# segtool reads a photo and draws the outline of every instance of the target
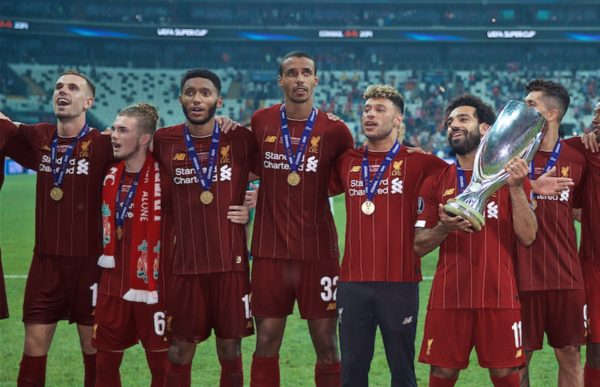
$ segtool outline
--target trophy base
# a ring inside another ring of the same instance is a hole
[[[450,199],[444,206],[444,211],[451,215],[455,216],[459,216],[469,221],[471,224],[474,231],[480,231],[485,224],[485,218],[481,214],[465,203],[459,200]]]

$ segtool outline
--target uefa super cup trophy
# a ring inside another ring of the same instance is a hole
[[[485,218],[483,212],[487,199],[507,182],[508,174],[503,170],[509,160],[517,156],[523,158],[528,164],[538,149],[542,138],[542,129],[545,122],[544,118],[533,108],[528,107],[525,103],[512,100],[504,108],[493,125],[483,137],[476,153],[473,172],[471,181],[464,191],[455,198],[450,200],[445,204],[444,209],[447,213],[464,218],[471,223],[473,230],[478,231],[485,225]]]

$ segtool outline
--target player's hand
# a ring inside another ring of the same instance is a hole
[[[344,123],[343,119],[342,119],[333,113],[332,112],[328,112],[326,113],[328,118],[329,119],[333,121],[342,121],[340,122]]]
[[[246,191],[244,202],[244,206],[248,207],[249,208],[255,208],[257,203],[258,190],[259,188],[258,186],[251,182],[250,185],[251,189]]]
[[[600,145],[598,142],[598,140],[600,136],[600,131],[596,129],[596,130],[593,131],[588,133],[581,136],[581,139],[586,149],[591,151],[593,153],[597,153],[600,149]]]
[[[527,177],[529,170],[527,163],[522,159],[518,157],[513,157],[506,165],[504,169],[509,175],[508,180],[508,186],[513,187],[521,186],[524,179]]]
[[[471,223],[467,220],[459,216],[453,216],[447,213],[444,209],[443,204],[439,204],[438,211],[439,220],[441,224],[447,232],[450,232],[458,230],[469,233],[473,233],[473,229]]]
[[[233,223],[238,224],[246,224],[249,219],[249,208],[243,205],[231,205],[227,214],[227,219]]]
[[[216,116],[215,119],[218,124],[221,128],[222,133],[227,133],[236,129],[236,128],[241,125],[237,122],[225,116]]]
[[[539,195],[557,195],[573,186],[574,186],[574,182],[571,178],[561,177],[555,177],[556,167],[552,167],[549,171],[541,175],[538,179],[531,181],[532,188],[533,192]]]

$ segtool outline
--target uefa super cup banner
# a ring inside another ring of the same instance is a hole
[[[485,218],[483,212],[487,199],[507,182],[508,174],[503,170],[509,160],[517,156],[522,158],[529,164],[538,149],[542,138],[542,129],[546,120],[533,108],[528,107],[524,102],[511,100],[504,108],[493,125],[484,136],[477,150],[474,163],[474,167],[471,181],[464,191],[455,198],[445,204],[444,209],[447,213],[464,218],[471,223],[473,230],[478,231],[485,225]]]

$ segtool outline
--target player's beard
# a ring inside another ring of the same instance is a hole
[[[184,114],[189,122],[195,125],[202,125],[210,121],[214,116],[216,112],[217,106],[217,102],[215,101],[213,105],[209,107],[207,116],[204,119],[198,120],[191,118],[190,114],[188,113],[188,109],[183,105],[182,104],[182,109]]]
[[[448,140],[449,144],[455,153],[459,155],[464,155],[474,150],[476,150],[480,143],[481,139],[481,135],[478,130],[473,132],[467,131],[463,139],[455,140],[452,139],[452,133],[448,136]]]

